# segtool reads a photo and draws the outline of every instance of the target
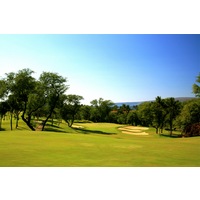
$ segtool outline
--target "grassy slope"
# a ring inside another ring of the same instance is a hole
[[[72,129],[63,124],[62,123],[61,128],[53,129],[49,127],[50,132],[32,132],[25,128],[24,124],[20,124],[20,130],[9,131],[9,126],[4,122],[3,126],[6,127],[6,131],[0,131],[0,166],[141,166],[200,166],[200,137],[190,138],[170,138],[153,134],[153,129],[149,129],[150,136],[136,136],[123,134],[116,128],[120,125],[103,123],[95,124],[96,123],[79,124],[77,125],[84,126],[84,130],[76,129]]]

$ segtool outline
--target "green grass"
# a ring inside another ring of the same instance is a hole
[[[3,122],[2,127],[6,129],[0,132],[0,166],[45,166],[43,167],[53,166],[57,167],[62,166],[117,166],[121,167],[126,166],[160,166],[200,166],[200,137],[186,138],[173,138],[156,135],[155,130],[151,128],[147,131],[151,134],[147,136],[135,136],[121,133],[117,128],[121,125],[105,123],[81,123],[75,125],[83,126],[83,129],[75,128],[70,128],[63,124],[57,127],[48,126],[45,132],[31,132],[20,120],[19,129],[11,131],[10,132],[8,122]]]

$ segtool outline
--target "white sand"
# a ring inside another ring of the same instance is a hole
[[[73,125],[72,126],[72,127],[77,128],[85,128],[83,126]]]
[[[122,133],[126,134],[137,135],[149,135],[149,134],[145,132],[141,132],[144,130],[148,130],[150,128],[142,127],[130,126],[126,126],[128,127],[123,127],[118,129],[122,131]]]

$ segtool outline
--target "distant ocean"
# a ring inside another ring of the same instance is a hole
[[[115,103],[115,105],[118,105],[116,106],[121,107],[123,104],[128,105],[131,107],[136,106],[142,103],[143,102],[118,102],[120,103]]]
[[[128,105],[131,107],[136,106],[144,102],[146,102],[144,101],[140,101],[142,102],[123,102],[113,103],[119,107],[123,105],[123,104]],[[175,100],[177,100],[181,102],[187,101],[192,99],[196,99],[196,97],[175,97]],[[146,101],[147,102],[152,102],[155,100],[148,100],[150,101]]]

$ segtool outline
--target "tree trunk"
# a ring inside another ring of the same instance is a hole
[[[1,128],[3,116],[1,114],[0,116],[0,130],[1,132]]]
[[[16,114],[16,130],[18,127],[19,115],[18,111]]]
[[[13,116],[12,118],[13,113],[11,112],[10,112],[10,126],[11,130],[13,130],[12,125],[12,120]]]
[[[72,127],[72,126],[74,122],[74,118],[71,120],[67,120],[68,127]]]
[[[158,127],[156,127],[156,134],[158,134]]]
[[[53,127],[54,122],[54,118],[52,116],[52,123],[51,121],[52,125]]]
[[[46,124],[48,120],[51,116],[54,110],[59,99],[59,95],[57,95],[54,101],[54,103],[51,107],[50,112],[43,124],[42,131],[43,131]]]
[[[26,107],[26,101],[25,103],[25,107],[22,115],[22,119],[32,131],[35,131],[35,129],[31,124],[30,122],[31,118],[32,117],[28,116],[28,121],[25,117]]]
[[[42,127],[42,131],[43,131],[46,124],[48,120],[51,116],[53,112],[54,108],[53,107],[50,111],[50,113],[47,117],[45,121],[43,122]]]
[[[171,122],[170,123],[170,136],[172,136],[172,126],[173,126]]]
[[[18,127],[18,122],[19,118],[17,116],[16,121],[16,130]]]

